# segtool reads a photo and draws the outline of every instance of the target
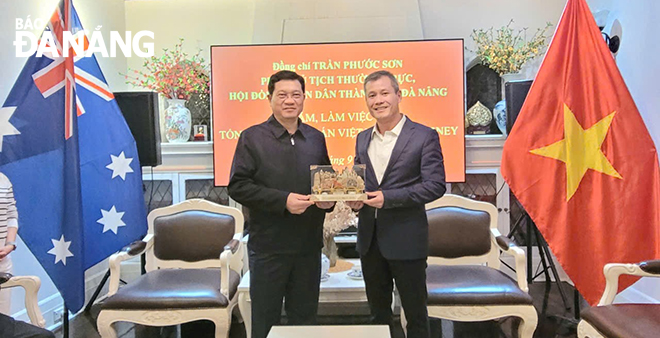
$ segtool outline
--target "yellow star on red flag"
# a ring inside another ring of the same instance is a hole
[[[580,125],[575,116],[568,106],[564,103],[564,139],[544,147],[531,150],[530,152],[534,154],[562,161],[566,164],[566,201],[568,202],[576,192],[584,176],[589,168],[590,169],[622,180],[622,177],[607,158],[601,149],[602,144],[608,132],[616,112],[613,112],[602,119],[586,130]]]

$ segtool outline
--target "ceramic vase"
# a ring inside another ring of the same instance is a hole
[[[493,116],[496,122],[498,128],[504,136],[507,134],[506,124],[507,124],[506,100],[502,100],[495,104],[493,111]]]
[[[174,99],[168,99],[168,106],[165,110],[164,116],[164,120],[165,135],[168,142],[175,143],[180,143],[189,141],[190,137],[192,120],[191,122],[191,114],[189,109],[185,107],[186,100]]]

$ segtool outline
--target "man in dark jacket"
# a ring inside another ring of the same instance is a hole
[[[290,71],[281,71],[271,76],[268,87],[272,116],[265,122],[251,127],[242,132],[238,142],[233,162],[228,190],[232,198],[250,210],[250,222],[248,246],[250,274],[250,292],[252,312],[252,338],[266,338],[271,327],[279,322],[283,298],[289,324],[306,325],[315,324],[318,302],[321,264],[322,230],[325,212],[334,206],[334,202],[315,203],[310,200],[311,186],[310,165],[330,165],[324,136],[321,132],[301,122],[298,117],[302,113],[305,97],[305,84],[302,76]]]

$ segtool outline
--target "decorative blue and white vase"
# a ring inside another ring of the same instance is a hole
[[[186,142],[190,139],[192,123],[190,110],[185,107],[186,100],[174,99],[167,99],[168,106],[165,110],[164,119],[165,135],[168,142],[175,143],[179,143]]]
[[[506,102],[507,101],[503,100],[495,104],[493,111],[493,115],[496,122],[498,128],[504,136],[507,134],[507,125],[506,106]]]

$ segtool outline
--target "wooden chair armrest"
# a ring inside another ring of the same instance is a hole
[[[10,280],[13,276],[11,273],[3,272],[1,273],[0,274],[0,288],[2,287],[2,283],[3,284]]]
[[[225,245],[224,250],[230,250],[232,254],[236,254],[236,253],[240,247],[240,241],[236,239],[233,239],[229,241],[227,245]]]
[[[660,260],[652,260],[650,261],[646,261],[635,264],[611,263],[605,265],[603,271],[606,281],[605,289],[598,305],[608,305],[612,303],[618,291],[618,287],[619,277],[622,275],[630,275],[642,277],[660,277]]]
[[[515,269],[517,282],[520,289],[525,292],[529,292],[528,284],[526,277],[526,260],[525,251],[516,245],[512,240],[507,237],[502,235],[497,229],[491,229],[491,234],[493,235],[495,242],[498,246],[501,251],[514,257],[515,261]]]
[[[245,240],[242,232],[235,234],[232,240],[238,242],[238,245],[235,252],[232,260],[231,261],[231,268],[242,276],[246,265],[245,259],[246,253],[245,251],[247,246],[247,241]]]
[[[221,268],[221,292],[229,301],[229,278],[231,269],[230,268],[230,263],[234,254],[229,246],[225,246],[224,251],[220,254]]]
[[[125,252],[130,256],[136,256],[141,254],[145,251],[148,243],[142,240],[140,240],[131,243],[126,246],[119,251],[124,252]]]
[[[126,246],[117,253],[110,256],[109,263],[110,272],[108,297],[113,295],[117,292],[119,287],[121,262],[125,261],[131,258],[139,255],[150,249],[153,244],[153,234],[147,234],[143,240],[133,242]]]
[[[509,238],[505,236],[500,235],[495,238],[497,243],[501,250],[505,251],[509,249],[511,247],[515,247],[517,246],[514,241],[513,241]]]
[[[243,255],[243,249],[242,234],[238,233],[225,245],[224,250],[220,257],[221,265],[221,293],[229,299],[228,291],[230,271],[233,270],[240,275],[242,271]]]
[[[2,284],[2,288],[7,288],[21,286],[25,291],[25,305],[28,316],[32,324],[45,329],[46,322],[43,317],[38,305],[38,296],[37,296],[41,283],[39,277],[33,276],[14,276]]]
[[[660,276],[660,260],[651,260],[647,261],[639,262],[639,266],[641,270],[647,273]]]

